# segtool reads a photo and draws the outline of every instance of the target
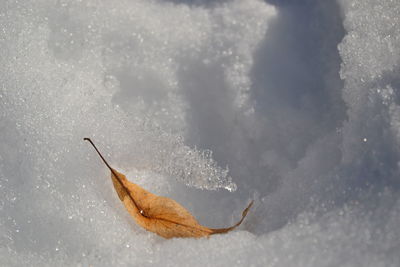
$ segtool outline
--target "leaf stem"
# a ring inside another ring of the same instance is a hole
[[[114,170],[113,169],[108,163],[99,151],[95,145],[90,138],[84,138],[83,140],[90,142],[90,143],[94,148],[102,160],[105,164],[110,170],[115,177],[118,177]]]
[[[120,185],[124,190],[127,195],[131,200],[134,205],[138,211],[142,216],[147,217],[143,212],[143,211],[138,205],[135,200],[131,195],[129,191],[119,177],[116,172],[108,163],[99,151],[95,145],[90,138],[85,138],[82,140],[86,141],[90,142],[90,143],[94,148],[102,160],[105,164],[110,170],[113,175]]]

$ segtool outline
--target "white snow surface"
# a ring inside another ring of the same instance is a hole
[[[0,266],[400,266],[400,0],[395,0],[295,0],[124,0],[116,1],[94,0],[2,0],[0,7]],[[244,207],[254,198],[255,204],[243,224],[235,231],[202,239],[164,239],[142,229],[133,222],[114,192],[109,172],[83,137],[91,137],[112,165],[138,184],[155,193],[173,198],[188,208],[201,223],[210,227],[226,227],[238,220]]]

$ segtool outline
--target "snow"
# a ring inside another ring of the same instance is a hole
[[[400,175],[400,2],[396,0],[281,1],[241,0],[190,0],[52,1],[7,0],[0,3],[0,221],[0,266],[367,266],[399,266]],[[124,209],[114,191],[106,168],[83,137],[91,137],[113,166],[150,191],[173,198],[187,207],[202,224],[211,227],[226,227],[238,220],[244,207],[254,198],[255,204],[241,227],[233,232],[204,239],[163,239],[138,227]]]

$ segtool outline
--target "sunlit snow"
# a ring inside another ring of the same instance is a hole
[[[400,266],[400,1],[396,0],[264,0],[126,0],[112,1],[90,0],[2,0],[0,8],[0,266],[375,266]],[[175,199],[189,209],[202,224],[212,228],[229,226],[238,220],[244,207],[254,198],[255,204],[242,225],[233,232],[204,239],[179,239],[165,240],[137,226],[122,205],[112,187],[109,171],[82,137],[91,137],[112,165],[149,191]]]

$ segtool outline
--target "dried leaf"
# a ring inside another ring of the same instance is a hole
[[[165,238],[180,237],[208,237],[209,235],[228,232],[234,229],[241,224],[253,203],[253,200],[243,212],[241,220],[233,226],[227,228],[215,229],[210,228],[200,225],[194,217],[181,205],[172,199],[155,195],[135,184],[128,181],[126,177],[111,167],[98,150],[92,141],[88,137],[83,139],[89,141],[93,146],[103,161],[111,171],[111,176],[114,187],[120,199],[124,204],[130,214],[140,226]]]

